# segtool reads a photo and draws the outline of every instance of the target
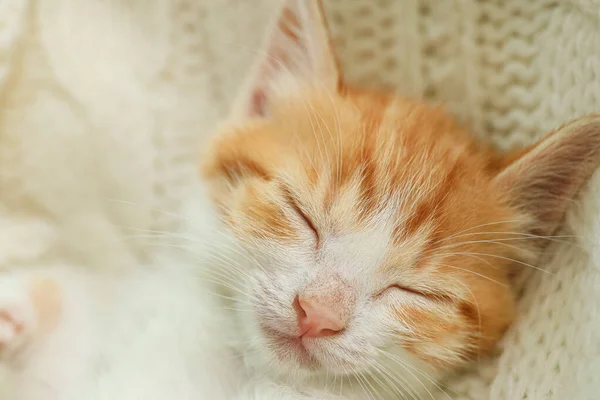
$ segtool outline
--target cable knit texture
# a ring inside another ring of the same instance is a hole
[[[228,108],[260,45],[263,30],[278,0],[2,0],[0,8],[0,269],[64,257],[88,267],[124,269],[145,263],[155,248],[167,240],[148,239],[148,231],[171,231],[177,228],[180,203],[195,179],[196,150]],[[481,137],[504,149],[524,145],[571,118],[600,110],[600,0],[324,0],[336,47],[349,82],[389,89],[444,105]],[[445,383],[440,399],[498,400],[597,399],[600,386],[600,179],[597,173],[568,214],[565,232],[570,238],[557,240],[549,249],[542,266],[545,271],[532,274],[524,284],[520,300],[521,316],[504,341],[502,354]]]

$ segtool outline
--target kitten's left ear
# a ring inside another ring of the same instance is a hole
[[[262,117],[268,114],[269,106],[278,90],[302,90],[302,85],[313,85],[332,91],[338,90],[340,83],[340,75],[334,54],[322,6],[320,0],[283,0],[283,3],[269,31],[266,43],[247,84],[235,103],[233,111],[236,117],[247,118]]]
[[[511,202],[533,219],[529,227],[530,233],[545,236],[552,235],[562,221],[568,205],[591,175],[600,165],[600,115],[590,115],[573,121],[563,126],[523,152],[507,156],[504,160],[504,166],[493,180],[497,188],[508,195]]]

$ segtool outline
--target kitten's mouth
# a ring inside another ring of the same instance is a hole
[[[267,328],[266,333],[269,339],[270,346],[281,362],[293,362],[306,369],[315,370],[320,367],[320,363],[310,352],[306,347],[301,337],[291,336],[283,334]]]

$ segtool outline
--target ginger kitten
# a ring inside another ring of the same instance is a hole
[[[588,116],[567,124],[528,149],[502,156],[475,142],[445,111],[387,94],[346,86],[333,55],[321,6],[316,0],[285,0],[266,45],[266,53],[258,61],[230,121],[219,130],[201,160],[200,198],[190,207],[188,236],[203,260],[191,268],[172,264],[160,269],[166,279],[138,298],[150,309],[162,303],[159,293],[177,293],[189,299],[180,309],[190,311],[184,342],[178,339],[180,324],[174,324],[160,347],[199,367],[188,381],[226,382],[244,379],[240,385],[231,384],[240,399],[394,399],[427,396],[440,377],[492,352],[515,317],[515,300],[510,277],[521,269],[534,268],[548,238],[558,229],[568,205],[600,162],[600,116]],[[86,275],[75,279],[45,270],[5,276],[0,289],[14,294],[0,299],[0,347],[5,347],[5,363],[13,369],[23,368],[36,354],[19,357],[19,368],[11,355],[62,331],[65,336],[80,319],[68,317],[70,308],[61,303],[82,284],[96,288],[98,277]],[[145,336],[144,326],[109,317],[113,306],[123,315],[138,309],[108,301],[112,297],[104,288],[77,292],[105,306],[104,322],[96,330],[122,330]],[[218,348],[236,362],[226,371],[211,368],[221,356],[211,353]],[[186,351],[194,331],[200,334],[204,353]],[[173,317],[163,306],[150,319],[167,322]],[[194,285],[182,284],[195,275],[211,278]],[[80,306],[77,311],[91,319],[96,308]],[[121,378],[112,393],[132,382]],[[88,355],[79,357],[82,369],[90,364]],[[148,365],[141,362],[136,373],[144,374]],[[29,310],[27,319],[18,314],[21,309]],[[215,291],[218,297],[199,301]],[[208,398],[198,387],[198,399]],[[124,291],[124,300],[137,293]],[[148,353],[157,344],[147,341]],[[58,303],[47,308],[49,298]],[[45,282],[41,291],[35,282]]]
[[[490,353],[515,317],[515,300],[510,277],[519,270],[535,268],[541,250],[562,221],[568,203],[599,163],[600,119],[593,115],[568,124],[525,151],[502,156],[475,142],[445,111],[389,94],[347,86],[336,62],[319,1],[289,1],[285,5],[237,107],[231,123],[221,128],[202,160],[201,173],[228,231],[253,258],[245,266],[240,290],[231,292],[251,311],[238,313],[243,337],[253,338],[250,365],[294,381],[329,378],[329,385],[339,376],[357,376],[354,387],[381,397],[401,386],[408,396],[423,390],[422,384]]]

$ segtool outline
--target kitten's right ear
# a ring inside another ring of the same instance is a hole
[[[303,85],[318,86],[334,92],[339,88],[341,79],[336,59],[333,52],[331,42],[322,6],[320,0],[283,0],[283,3],[269,31],[266,42],[247,83],[235,102],[233,112],[236,118],[253,118],[266,116],[269,111],[269,106],[278,90],[297,91],[301,92]]]

